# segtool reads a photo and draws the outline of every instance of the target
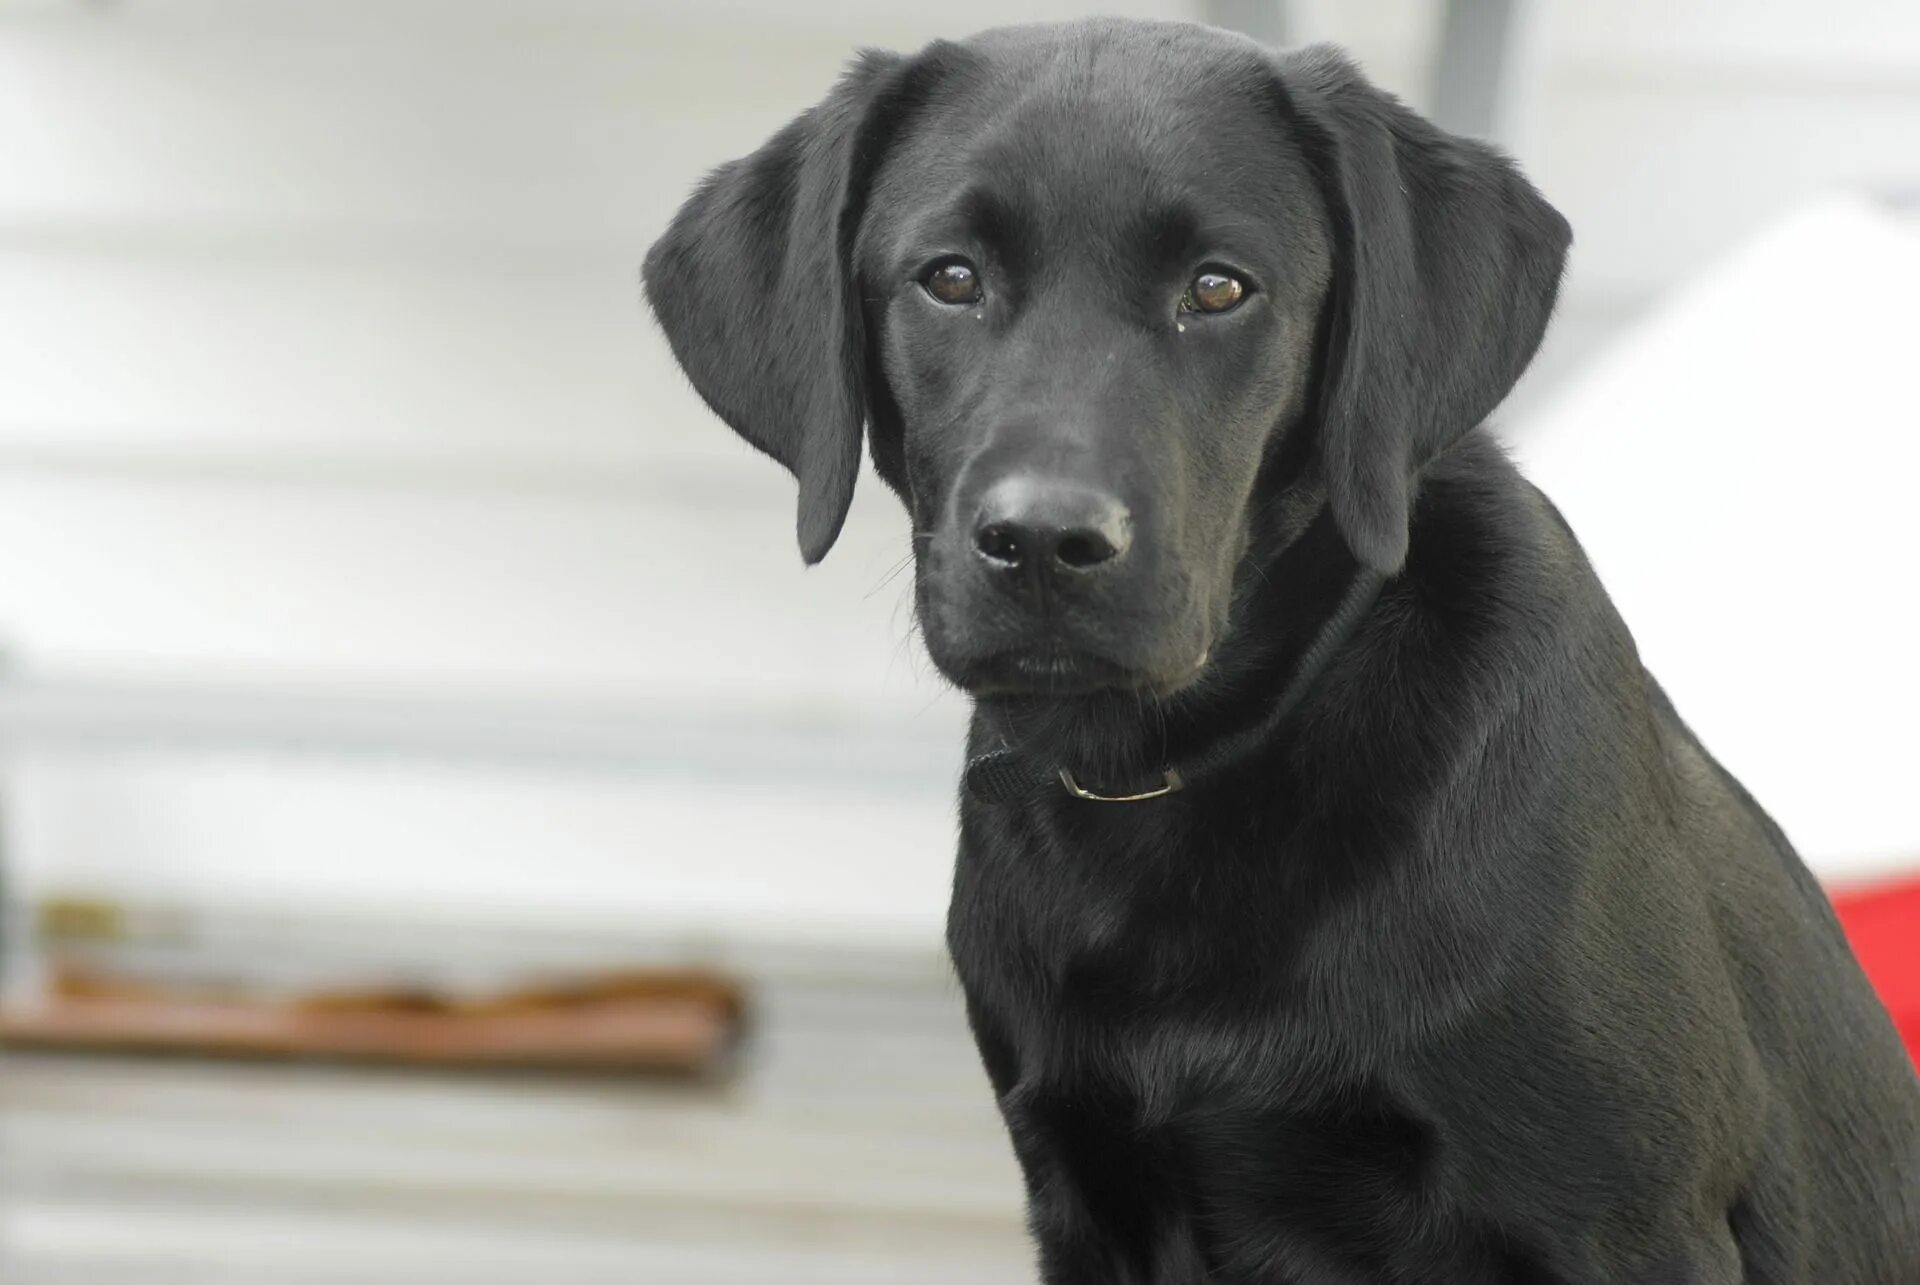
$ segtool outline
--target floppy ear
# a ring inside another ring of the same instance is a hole
[[[1318,447],[1334,517],[1356,557],[1381,572],[1396,572],[1405,561],[1412,493],[1419,468],[1484,419],[1506,395],[1534,355],[1555,301],[1571,233],[1565,219],[1492,147],[1446,133],[1369,84],[1353,65],[1333,51],[1318,47],[1279,61],[1280,86],[1319,175],[1334,232],[1335,267],[1320,388]]]
[[[870,51],[861,56],[824,100],[782,129],[753,154],[715,170],[686,201],[647,256],[642,274],[648,301],[682,367],[711,409],[743,438],[793,471],[799,486],[797,533],[804,560],[815,564],[833,546],[848,513],[859,468],[864,405],[864,341],[860,307],[852,277],[852,246],[889,113],[883,105],[898,83],[904,59]]]

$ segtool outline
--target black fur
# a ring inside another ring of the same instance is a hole
[[[1276,58],[1233,36],[1190,26],[1099,22],[999,31],[904,58],[871,54],[814,110],[700,188],[647,259],[648,296],[693,384],[724,419],[799,477],[801,550],[811,562],[833,542],[851,496],[863,419],[876,466],[914,516],[917,601],[930,655],[977,699],[972,741],[1113,782],[1190,760],[1257,721],[1360,566],[1393,578],[1294,714],[1238,757],[1151,804],[1099,805],[1050,790],[1002,808],[965,800],[949,936],[981,1052],[1027,1178],[1031,1223],[1047,1285],[1913,1285],[1920,1280],[1920,1087],[1819,890],[1779,830],[1693,738],[1651,678],[1570,531],[1478,428],[1530,360],[1552,307],[1568,237],[1563,220],[1502,157],[1424,123],[1325,50]],[[1100,572],[1011,580],[976,553],[981,495],[1008,478],[1098,491],[1130,515],[1130,550]],[[1219,316],[1179,312],[1182,284],[1210,263],[1245,276],[1246,302]],[[978,306],[936,302],[920,285],[929,264],[966,254],[987,288]]]
[[[644,269],[647,294],[682,365],[715,412],[746,439],[790,469],[800,485],[797,534],[806,562],[817,562],[835,542],[849,508],[859,464],[864,405],[864,339],[850,253],[873,163],[887,131],[886,111],[900,79],[900,61],[872,53],[855,65],[828,99],[786,127],[752,157],[718,169],[683,206],[671,231],[653,247]]]

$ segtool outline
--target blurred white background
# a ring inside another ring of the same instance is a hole
[[[783,951],[911,962],[910,975],[936,987],[962,717],[911,641],[903,521],[870,476],[833,556],[804,572],[793,545],[791,482],[714,422],[680,378],[638,298],[637,264],[691,184],[817,99],[856,45],[903,47],[1005,21],[1078,16],[1081,4],[595,0],[0,0],[0,858],[15,907],[55,892],[117,899],[303,932],[372,933],[419,958],[464,932],[771,963]],[[1493,127],[1577,229],[1573,266],[1555,329],[1500,425],[1572,518],[1676,702],[1831,879],[1920,862],[1911,480],[1920,464],[1914,233],[1883,199],[1920,192],[1920,7],[1911,0],[1522,0]],[[717,1123],[715,1190],[754,1205],[816,1180],[827,1202],[912,1205],[913,1178],[863,1160],[854,1183],[837,1134],[760,1135]],[[1337,40],[1415,106],[1431,106],[1444,6],[1435,0],[1300,0],[1285,6],[1288,41]],[[967,1153],[933,1203],[986,1220],[992,1252],[1019,1258],[1015,1191],[970,1054],[945,1008],[921,1059],[949,1062]],[[900,1280],[881,1250],[809,1275],[785,1256],[725,1272],[697,1255],[642,1277],[619,1251],[566,1280]],[[201,1133],[94,1135],[47,1085],[39,1108],[103,1156],[135,1136],[169,1164],[204,1145]],[[33,1226],[40,1245],[93,1246],[127,1214],[112,1204],[62,1224],[57,1199]],[[526,1244],[474,1250],[463,1279],[562,1279]],[[680,1180],[621,1154],[580,1167],[581,1182],[660,1195]],[[570,1100],[564,1119],[518,1104],[526,1132],[624,1128],[606,1105]],[[1273,15],[1284,6],[1166,1],[1102,6],[1152,16]],[[398,1129],[444,1096],[385,1088],[367,1117]],[[351,1253],[328,1223],[253,1226],[262,1247],[308,1235]],[[447,1245],[393,1233],[384,1262],[441,1263]],[[816,1091],[847,1055],[826,1039],[803,1046]],[[924,1038],[912,1015],[886,1006],[844,1020]],[[521,1135],[501,1126],[501,1172],[523,1165]],[[165,1278],[258,1282],[245,1266]],[[510,1107],[470,1092],[465,1106],[497,1122]],[[875,1077],[906,1066],[905,1044],[872,1062]],[[466,1161],[446,1161],[413,1183],[451,1182]],[[414,1151],[361,1161],[401,1173]],[[225,1229],[205,1241],[253,1263]]]
[[[1067,16],[1078,6],[627,2],[138,0],[98,4],[0,3],[0,567],[0,631],[17,705],[4,798],[16,893],[69,884],[168,898],[564,923],[678,925],[812,938],[929,941],[944,901],[959,711],[911,644],[899,517],[869,478],[842,546],[805,574],[791,548],[788,480],[709,420],[638,304],[636,263],[690,183],[816,98],[855,44],[905,47],[1003,20]],[[1728,247],[1828,190],[1911,191],[1920,173],[1920,9],[1905,0],[1622,0],[1539,5],[1528,18],[1501,132],[1578,232],[1569,290],[1545,354],[1503,419],[1523,442],[1588,356]],[[1290,39],[1336,39],[1415,105],[1428,102],[1441,6],[1420,0],[1290,5]],[[1582,463],[1620,481],[1619,506],[1649,551],[1663,551],[1699,514],[1647,505],[1630,491],[1661,450],[1600,428]],[[365,721],[435,728],[426,739],[455,750],[532,717],[551,723],[545,755],[370,753]],[[1786,819],[1822,861],[1872,863],[1920,834],[1827,832],[1817,799]],[[724,746],[774,725],[777,750],[730,764]],[[1797,525],[1844,557],[1844,526],[1812,521],[1803,496]],[[1742,426],[1716,422],[1702,439],[1738,452]],[[1178,17],[1194,7],[1150,2],[1112,8]],[[1730,635],[1710,645],[1737,669],[1746,642]],[[1710,639],[1721,623],[1705,614],[1682,623]]]

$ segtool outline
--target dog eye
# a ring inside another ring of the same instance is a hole
[[[1240,279],[1225,273],[1216,271],[1203,271],[1190,282],[1180,301],[1179,307],[1182,312],[1197,312],[1215,314],[1227,312],[1238,306],[1246,294],[1246,287]]]
[[[937,301],[948,304],[961,305],[976,303],[982,298],[982,292],[977,273],[973,265],[965,260],[956,258],[942,261],[934,266],[923,279],[923,287]]]

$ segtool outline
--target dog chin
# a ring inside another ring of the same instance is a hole
[[[1093,696],[1102,693],[1129,693],[1155,697],[1168,696],[1195,681],[1204,668],[1204,657],[1200,663],[1177,671],[1124,664],[1097,653],[1072,647],[1046,646],[1010,649],[974,657],[959,658],[934,656],[936,665],[951,682],[974,697],[988,699],[1029,698],[1056,699]]]

